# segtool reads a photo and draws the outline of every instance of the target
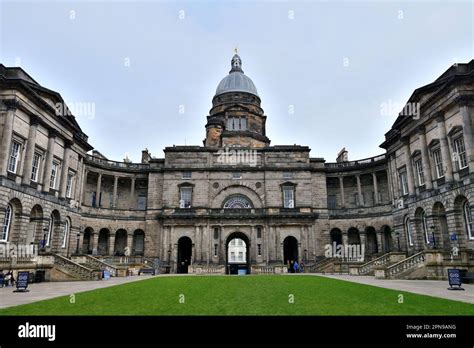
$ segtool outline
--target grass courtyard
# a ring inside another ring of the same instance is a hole
[[[72,304],[70,295],[0,310],[0,315],[474,315],[474,305],[460,302],[376,287],[316,276],[292,276],[271,275],[267,276],[177,276],[155,277],[144,280],[76,294]],[[403,303],[399,303],[399,294],[403,294]]]

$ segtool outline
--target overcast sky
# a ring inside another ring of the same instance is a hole
[[[95,116],[82,115],[77,118],[90,143],[110,159],[121,161],[126,153],[134,161],[140,161],[141,150],[147,147],[155,157],[163,157],[162,148],[174,145],[201,145],[205,135],[205,123],[217,85],[228,73],[234,47],[238,46],[244,72],[255,82],[267,119],[267,133],[272,145],[296,144],[310,146],[312,157],[323,157],[331,163],[343,146],[349,150],[349,159],[359,159],[383,153],[379,146],[401,108],[415,89],[433,81],[455,62],[467,62],[473,58],[473,2],[438,1],[434,2],[291,2],[281,1],[231,2],[195,1],[191,2],[155,1],[20,2],[0,1],[0,62],[7,66],[20,66],[42,85],[59,92],[68,103],[95,103]],[[392,115],[381,113],[382,105],[394,107]]]

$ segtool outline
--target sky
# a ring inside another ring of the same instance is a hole
[[[453,64],[471,61],[474,51],[474,9],[472,1],[301,1],[178,1],[16,1],[0,0],[0,62],[7,66],[20,66],[41,85],[60,93],[65,101],[74,107],[87,106],[90,112],[76,114],[77,120],[92,146],[110,159],[120,161],[127,155],[134,162],[140,161],[142,149],[148,148],[154,157],[162,157],[165,146],[203,144],[206,120],[217,85],[228,73],[235,46],[242,59],[242,68],[256,85],[267,119],[266,131],[272,145],[305,145],[311,147],[311,157],[322,157],[332,163],[343,146],[348,150],[350,160],[366,158],[385,152],[379,146],[405,103],[415,89],[432,82]]]

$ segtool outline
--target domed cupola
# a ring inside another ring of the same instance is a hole
[[[242,62],[240,56],[237,54],[235,54],[232,59],[231,64],[231,69],[228,75],[222,79],[218,86],[216,90],[215,96],[230,92],[243,92],[251,94],[258,96],[257,90],[253,82],[249,77],[245,75],[242,69]]]
[[[269,145],[270,141],[265,134],[265,129],[266,117],[263,110],[260,105],[261,101],[256,88],[253,82],[249,77],[245,75],[242,69],[242,61],[239,55],[237,53],[232,57],[230,73],[220,81],[212,101],[213,106],[207,118],[205,146],[214,147],[238,146],[241,147],[264,147]]]

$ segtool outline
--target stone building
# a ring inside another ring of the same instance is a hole
[[[474,62],[454,65],[432,83],[416,90],[380,145],[386,152],[376,157],[349,161],[345,148],[339,153],[336,162],[328,163],[323,158],[311,157],[309,147],[296,145],[271,145],[266,132],[266,117],[255,85],[243,71],[240,56],[234,55],[229,73],[218,85],[207,120],[203,146],[173,146],[164,149],[164,158],[153,158],[148,150],[143,150],[141,163],[111,161],[93,148],[59,94],[42,86],[20,68],[10,68],[0,65],[0,220],[3,224],[0,243],[41,245],[42,253],[34,259],[0,257],[0,267],[22,269],[45,268],[49,278],[90,277],[94,270],[108,268],[117,273],[124,264],[166,266],[170,272],[201,272],[230,273],[229,246],[237,238],[245,247],[245,266],[250,273],[282,273],[288,261],[297,260],[305,264],[307,271],[338,271],[390,277],[445,277],[445,268],[454,263],[469,268],[474,255],[474,227],[472,223],[474,156],[473,140]],[[328,246],[362,245],[363,259],[327,257]]]

